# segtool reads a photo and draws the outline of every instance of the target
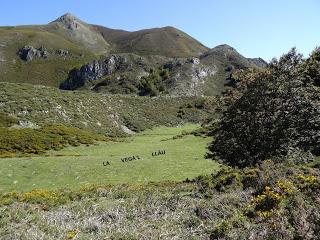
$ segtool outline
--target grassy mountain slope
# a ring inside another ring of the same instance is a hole
[[[235,49],[228,45],[224,44],[225,45],[220,45],[215,47],[211,49],[205,53],[200,57],[203,62],[211,64],[213,63],[218,64],[225,64],[225,66],[231,65],[236,68],[242,68],[255,67],[255,64],[254,64],[249,60],[237,52]]]
[[[38,84],[57,87],[62,81],[66,79],[70,70],[74,67],[82,65],[86,62],[95,58],[96,57],[93,53],[83,49],[82,47],[57,34],[42,30],[32,26],[28,27],[18,27],[0,28],[0,81],[7,82],[22,82],[34,84]],[[70,52],[70,56],[63,57],[52,54],[49,55],[47,59],[38,59],[28,62],[21,60],[18,54],[19,49],[27,45],[37,48],[44,46],[51,54],[60,49],[66,49]]]
[[[195,39],[183,32],[173,27],[168,27],[148,29],[133,32],[129,32],[121,30],[117,30],[111,29],[96,25],[94,25],[95,29],[100,32],[105,39],[112,44],[115,52],[127,52],[139,54],[144,55],[161,55],[171,57],[186,57],[197,56],[204,52],[209,49],[203,45]]]
[[[91,25],[85,23],[71,14],[65,14],[56,20],[46,25],[35,25],[11,27],[4,27],[0,28],[0,81],[7,82],[12,82],[38,84],[58,87],[62,81],[66,79],[70,70],[96,58],[100,54],[108,53],[110,46],[99,33],[95,31]],[[18,54],[19,50],[25,46],[31,46],[35,48],[44,47],[50,53],[46,59],[41,58],[33,60],[29,62],[23,61]],[[65,56],[59,56],[56,52],[62,49],[70,53]]]
[[[138,132],[148,128],[160,125],[175,126],[187,122],[199,122],[213,114],[216,101],[212,98],[188,97],[160,97],[156,98],[128,96],[124,95],[106,95],[90,92],[64,91],[54,88],[24,84],[0,83],[0,90],[1,98],[0,111],[8,115],[15,117],[20,121],[25,122],[31,122],[40,126],[47,124],[62,124],[66,126],[72,126],[98,133],[116,136],[123,135],[130,130]]]

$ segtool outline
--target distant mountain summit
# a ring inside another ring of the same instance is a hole
[[[110,46],[108,42],[104,40],[100,33],[96,32],[91,25],[84,22],[72,14],[70,13],[66,13],[54,21],[50,23],[46,26],[47,30],[51,32],[56,33],[71,40],[71,41],[76,42],[82,45],[92,51],[96,53],[105,53],[109,52]]]
[[[219,45],[211,49],[205,53],[200,56],[200,57],[204,62],[209,63],[218,63],[218,62],[224,65],[232,65],[233,68],[237,68],[239,69],[243,68],[256,67],[255,63],[252,61],[246,58],[239,53],[232,47],[226,44],[222,44],[224,45]]]
[[[95,29],[102,34],[105,40],[112,44],[116,52],[127,53],[133,53],[145,55],[161,55],[169,57],[187,57],[198,56],[209,49],[192,37],[178,29],[169,26],[161,28],[154,28],[131,32],[120,30],[116,30],[96,25],[95,24]]]
[[[73,30],[78,28],[78,25],[81,21],[82,25],[84,23],[78,18],[72,14],[70,13],[66,13],[58,18],[52,22],[50,23],[57,23],[57,22],[62,24],[68,28],[68,29]]]

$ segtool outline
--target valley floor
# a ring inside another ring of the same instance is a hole
[[[218,169],[219,166],[217,162],[204,158],[206,151],[206,147],[211,138],[198,137],[193,135],[180,135],[180,137],[175,137],[182,133],[190,131],[199,127],[198,125],[191,124],[178,127],[160,127],[142,132],[132,137],[116,142],[102,142],[95,145],[75,147],[69,147],[59,151],[52,151],[44,156],[13,158],[0,158],[0,192],[17,191],[29,191],[35,189],[46,189],[51,190],[63,188],[70,188],[75,189],[92,184],[104,184],[143,183],[165,181],[180,181],[211,173]],[[160,152],[165,153],[155,156],[151,154]]]

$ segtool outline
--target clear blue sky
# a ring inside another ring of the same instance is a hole
[[[87,22],[102,25],[108,27],[132,31],[147,28],[167,26],[174,26],[184,31],[197,39],[205,45],[211,47],[225,43],[232,46],[247,57],[262,57],[267,60],[279,56],[294,46],[306,56],[317,46],[320,46],[320,0],[158,0],[51,0],[8,0],[1,3],[0,25],[42,24],[50,22],[66,12],[70,12]]]

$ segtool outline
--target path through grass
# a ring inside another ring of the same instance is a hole
[[[8,158],[0,159],[0,191],[28,191],[34,189],[44,188],[48,189],[71,188],[78,188],[87,184],[107,184],[130,183],[144,183],[152,181],[180,181],[188,178],[192,178],[202,174],[209,174],[215,171],[218,167],[218,163],[204,158],[206,147],[210,139],[206,138],[189,135],[176,139],[169,139],[185,131],[189,131],[198,127],[197,125],[184,125],[186,126],[173,128],[165,127],[161,127],[143,132],[122,142],[107,142],[92,146],[69,147],[63,150],[51,152],[48,156],[43,156],[19,158]],[[123,163],[120,158],[122,157],[139,156],[140,159]],[[166,154],[153,157],[151,153],[160,150],[165,150]],[[102,163],[108,161],[111,165],[104,166]]]

